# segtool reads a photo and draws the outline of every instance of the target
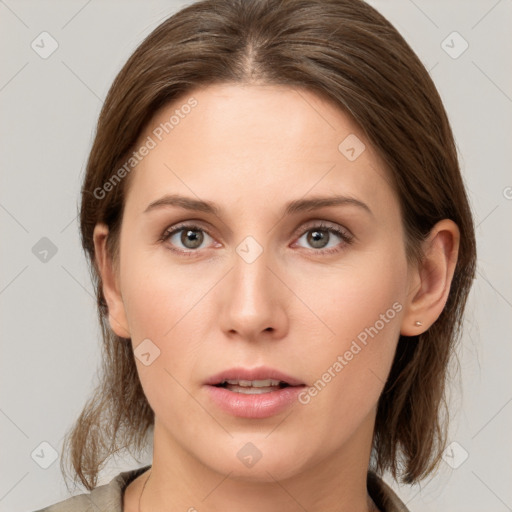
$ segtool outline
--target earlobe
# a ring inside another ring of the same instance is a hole
[[[95,249],[95,254],[97,267],[100,273],[103,293],[108,306],[108,315],[111,328],[115,334],[123,338],[130,338],[130,334],[127,321],[124,305],[120,292],[118,278],[114,269],[113,263],[107,249],[107,241],[109,232],[108,227],[104,224],[97,224],[94,229],[93,238]]]
[[[447,301],[458,257],[460,234],[458,227],[454,222],[448,219],[443,219],[433,227],[428,238],[422,243],[423,258],[416,269],[411,273],[408,298],[407,299],[406,310],[402,318],[401,334],[405,336],[415,336],[427,330],[435,322],[442,312]]]

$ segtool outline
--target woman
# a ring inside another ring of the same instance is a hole
[[[446,368],[457,337],[475,268],[474,230],[451,129],[438,93],[425,68],[395,28],[368,4],[352,0],[203,0],[186,7],[156,28],[132,55],[111,86],[101,114],[82,189],[81,234],[95,284],[104,341],[103,379],[66,440],[74,475],[90,491],[43,509],[50,512],[96,510],[133,512],[169,510],[403,511],[408,509],[381,479],[384,470],[406,483],[417,483],[435,470],[446,441],[446,424],[442,419]],[[101,463],[121,449],[142,450],[148,433],[153,435],[153,464],[121,473],[107,485],[95,487]]]

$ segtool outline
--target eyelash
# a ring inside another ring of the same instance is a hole
[[[308,232],[317,230],[320,231],[326,231],[330,233],[333,233],[341,238],[345,244],[350,245],[353,241],[353,236],[338,228],[321,223],[310,227],[302,232],[298,238],[300,238]],[[170,229],[166,229],[158,241],[164,243],[172,236],[177,233],[184,230],[200,231],[204,232],[213,238],[207,230],[194,224],[181,224]],[[342,248],[321,249],[309,249],[313,252],[322,255],[329,255],[337,253],[343,250]],[[181,255],[189,257],[195,256],[199,250],[189,250],[185,251],[169,247],[170,250]]]

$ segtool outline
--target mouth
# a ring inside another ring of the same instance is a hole
[[[238,368],[233,368],[219,373],[211,377],[204,383],[209,399],[221,410],[233,416],[254,419],[261,419],[276,415],[284,411],[296,402],[298,396],[307,384],[278,370],[266,367],[259,367],[254,369]]]
[[[233,392],[245,394],[261,394],[273,392],[291,386],[286,382],[272,379],[258,380],[249,380],[227,379],[220,383],[215,385],[215,387],[224,388]]]

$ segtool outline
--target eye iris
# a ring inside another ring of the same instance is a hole
[[[202,244],[204,236],[201,231],[188,229],[189,230],[182,230],[181,241],[186,248],[193,249],[198,247]]]
[[[328,236],[328,232],[325,230],[320,230],[316,229],[311,231],[308,235],[308,241],[313,247],[318,248],[323,248],[327,244]]]

